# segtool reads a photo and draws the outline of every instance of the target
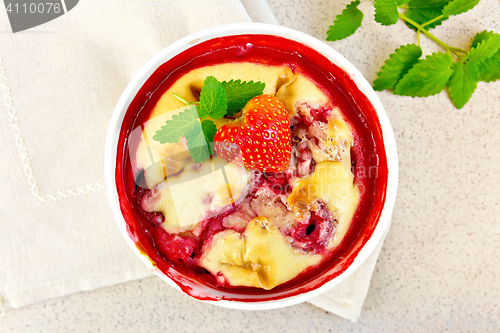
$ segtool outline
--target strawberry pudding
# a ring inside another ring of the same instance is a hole
[[[122,210],[131,237],[156,266],[183,287],[179,274],[187,276],[210,288],[238,293],[264,294],[273,290],[282,291],[306,283],[341,261],[371,231],[365,221],[377,218],[375,210],[379,208],[370,198],[386,194],[380,188],[388,178],[383,144],[379,134],[366,126],[377,122],[365,110],[373,107],[354,87],[345,73],[306,46],[290,41],[271,36],[244,35],[220,38],[201,43],[160,67],[145,84],[130,106],[122,128],[116,178]],[[245,106],[233,114],[220,117],[201,116],[203,102],[199,102],[210,76],[227,86],[227,82],[258,82],[264,85],[261,93],[247,100]],[[197,125],[202,139],[194,146],[192,134],[179,135],[167,142],[158,139],[160,129],[168,123],[186,127],[189,111],[197,110],[201,118],[188,125],[193,134]],[[212,139],[208,139],[206,121],[214,124]],[[205,160],[199,159],[202,150],[208,153]],[[185,65],[182,59],[193,59]]]

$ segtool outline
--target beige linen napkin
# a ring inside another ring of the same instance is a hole
[[[150,58],[170,43],[190,33],[219,24],[255,21],[277,23],[265,0],[217,0],[139,1],[117,0],[113,1],[81,0],[76,7],[54,21],[12,35],[5,11],[0,7],[0,139],[2,146],[0,153],[0,297],[4,308],[16,308],[51,298],[146,277],[153,275],[134,256],[119,233],[110,211],[103,184],[103,149],[108,123],[115,105],[130,79]],[[364,300],[378,252],[377,250],[362,267],[339,287],[310,302],[352,320],[357,318]]]
[[[336,314],[352,321],[357,321],[361,313],[362,307],[369,289],[371,277],[386,236],[389,230],[388,226],[381,240],[362,265],[347,278],[335,287],[319,296],[308,301],[310,303],[325,310]]]

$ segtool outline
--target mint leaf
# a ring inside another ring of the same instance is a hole
[[[471,50],[467,55],[467,60],[478,63],[492,57],[500,48],[500,34],[494,34],[490,36],[483,35],[484,39],[475,46]]]
[[[209,150],[207,145],[203,146],[201,146],[192,148],[190,149],[190,153],[195,163],[201,163],[207,160],[210,156]]]
[[[450,67],[453,62],[453,60],[450,55],[443,53],[434,53],[426,57],[426,59],[420,61],[404,76],[395,87],[394,94],[416,97],[425,97],[439,93],[444,89],[453,71]]]
[[[417,63],[422,54],[422,49],[418,46],[414,44],[408,44],[395,50],[395,53],[391,54],[389,59],[385,61],[385,65],[383,66],[378,74],[378,78],[374,82],[374,90],[380,91],[386,89],[393,90],[398,81]]]
[[[409,7],[418,8],[425,8],[441,6],[445,6],[452,0],[410,0],[408,1],[408,5]]]
[[[406,13],[406,16],[414,21],[419,24],[422,25],[436,18],[442,14],[444,8],[451,0],[410,0],[408,3],[409,8]],[[444,17],[430,24],[426,25],[424,28],[428,30],[442,24],[443,21],[447,19],[447,17]],[[416,30],[411,24],[407,23],[409,27]]]
[[[500,50],[491,57],[477,64],[478,74],[478,80],[487,82],[491,82],[500,79]]]
[[[204,120],[200,122],[198,121],[194,122],[193,128],[186,136],[186,142],[191,155],[195,163],[201,163],[208,159],[212,153],[210,145],[213,142],[215,134],[217,130],[216,125],[210,120]]]
[[[495,32],[485,30],[481,32],[476,34],[473,40],[471,48],[476,48],[478,44],[485,40],[486,40],[495,35]]]
[[[353,34],[361,25],[363,17],[363,13],[356,7],[360,4],[360,1],[353,1],[347,5],[340,15],[337,15],[332,25],[327,32],[327,36],[326,40],[330,41],[334,41],[342,39],[347,37]]]
[[[453,73],[448,83],[448,91],[450,98],[456,107],[457,109],[461,109],[470,99],[477,86],[477,82],[478,74],[477,70],[475,66],[468,62],[464,65],[463,63],[458,62],[454,63],[452,67]]]
[[[210,153],[209,146],[205,138],[204,132],[202,128],[201,122],[197,121],[193,124],[193,128],[186,136],[186,142],[191,155],[195,163],[201,163],[210,157]]]
[[[217,119],[221,118],[225,115],[228,106],[228,102],[225,90],[221,82],[219,82],[214,76],[210,76],[205,79],[204,85],[201,90],[200,95],[200,102],[199,106],[198,111],[200,118],[205,118],[208,116],[213,119]]]
[[[442,14],[447,17],[454,15],[458,15],[467,11],[473,8],[478,4],[480,0],[454,0],[444,7]]]
[[[396,2],[397,6],[401,6],[407,4],[408,0],[396,0]]]
[[[491,82],[500,79],[500,48],[498,51],[491,56],[491,57],[475,63],[478,70],[478,80],[487,82]],[[472,44],[471,49],[475,49],[483,42],[499,34],[497,34],[491,31],[486,31],[486,30],[476,34],[473,40]]]
[[[217,130],[215,123],[209,120],[205,120],[201,121],[201,127],[204,134],[205,140],[207,144],[208,148],[210,154],[212,154],[210,146],[210,144],[214,142],[214,138]]]
[[[180,137],[183,137],[192,130],[194,125],[195,121],[198,117],[195,106],[192,105],[187,107],[184,111],[172,116],[172,120],[167,120],[165,125],[161,127],[161,130],[156,131],[153,137],[154,141],[158,141],[162,144],[169,143],[174,143],[178,142]]]
[[[222,84],[225,90],[228,100],[227,115],[232,116],[240,111],[246,105],[248,101],[257,96],[262,95],[265,87],[265,83],[250,81],[246,82],[241,82],[241,80],[232,80],[228,81],[223,81]]]
[[[397,6],[395,0],[376,0],[374,5],[375,9],[375,21],[381,24],[386,26],[391,25],[397,23],[398,19],[399,19],[398,14]]]
[[[419,24],[422,25],[431,20],[441,15],[442,11],[444,7],[429,7],[427,8],[409,8],[406,13],[406,16],[414,21]],[[427,30],[434,28],[442,24],[442,22],[447,19],[444,17],[441,19],[437,20],[432,23],[423,27]],[[412,29],[417,30],[414,26],[409,23],[406,24]]]

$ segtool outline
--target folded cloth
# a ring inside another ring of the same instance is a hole
[[[152,1],[111,1],[87,0],[78,2],[76,7],[54,20],[23,32],[11,33],[6,12],[0,9],[0,137],[3,147],[0,151],[0,177],[2,186],[0,205],[0,296],[4,308],[17,308],[50,298],[152,276],[127,247],[114,223],[103,186],[103,149],[108,123],[115,105],[129,80],[150,58],[170,43],[190,33],[209,27],[227,23],[256,21],[270,23],[277,23],[265,0],[220,0],[209,2],[201,0]],[[376,254],[365,270],[342,285],[356,292],[354,286],[363,285],[364,294],[332,292],[311,302],[330,311],[344,315],[336,304],[350,304],[358,308],[362,305],[375,260]]]
[[[382,238],[375,248],[362,265],[347,278],[338,285],[321,295],[309,300],[311,304],[350,320],[356,322],[361,313],[362,307],[367,295],[372,275],[378,258],[386,236],[388,232],[389,228],[388,226]]]

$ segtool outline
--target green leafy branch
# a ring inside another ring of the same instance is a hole
[[[417,43],[405,45],[395,50],[377,75],[378,77],[374,82],[374,89],[378,91],[385,90],[392,90],[394,94],[416,97],[425,97],[437,94],[447,87],[448,94],[455,106],[460,109],[468,102],[476,88],[479,81],[491,82],[500,79],[500,35],[490,31],[486,31],[476,34],[469,50],[465,50],[448,45],[428,31],[440,25],[451,16],[462,14],[474,8],[481,0],[375,0],[375,21],[386,26],[396,24],[400,19],[417,32]],[[327,40],[334,41],[345,38],[353,34],[362,25],[363,13],[357,8],[361,1],[356,0],[348,4],[341,14],[337,16],[327,33]],[[441,46],[447,52],[440,52],[421,58],[423,53],[419,43],[422,34]]]
[[[175,143],[179,141],[181,137],[185,137],[187,146],[195,163],[200,163],[209,158],[212,153],[210,144],[213,140],[217,130],[216,125],[211,119],[216,120],[226,116],[233,116],[241,110],[250,99],[263,93],[266,84],[260,82],[235,80],[219,82],[214,76],[210,76],[205,79],[204,84],[201,90],[199,101],[195,102],[190,102],[175,94],[173,95],[187,105],[185,110],[173,116],[171,120],[167,120],[165,125],[155,132],[153,139],[163,144],[168,143]]]

